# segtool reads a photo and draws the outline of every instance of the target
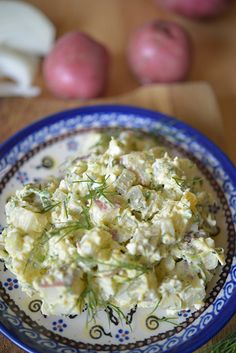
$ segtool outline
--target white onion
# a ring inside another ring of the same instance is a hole
[[[37,87],[32,87],[31,85],[34,78],[35,74],[38,64],[38,58],[32,55],[23,53],[11,48],[4,46],[0,46],[0,78],[8,78],[16,82],[9,82],[4,81],[0,82],[0,97],[15,96],[34,96],[40,94],[40,89]]]
[[[0,3],[0,43],[16,49],[40,56],[43,56],[47,54],[51,48],[55,37],[55,27],[43,13],[32,5],[20,1],[8,0],[2,0]]]
[[[0,97],[15,96],[22,96],[29,97],[38,95],[40,92],[40,87],[33,87],[32,84],[38,65],[39,61],[38,57],[46,55],[50,50],[54,41],[55,35],[55,27],[42,12],[33,6],[22,1],[8,0],[2,0],[0,3],[0,78],[9,79],[12,81],[0,80]]]

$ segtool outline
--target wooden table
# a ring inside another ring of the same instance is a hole
[[[236,67],[235,63],[236,53],[236,2],[230,11],[221,17],[210,21],[193,22],[165,12],[155,6],[152,0],[52,0],[48,1],[42,0],[30,0],[30,2],[41,8],[55,24],[58,30],[58,36],[69,30],[80,29],[86,31],[102,42],[106,44],[112,53],[113,61],[108,89],[106,95],[108,97],[123,94],[132,90],[139,86],[129,71],[125,56],[125,49],[129,35],[134,27],[146,21],[157,17],[166,18],[173,18],[184,25],[188,29],[192,36],[194,44],[194,61],[189,77],[190,81],[208,81],[212,86],[216,94],[222,114],[228,153],[232,160],[236,163],[235,139],[236,121],[233,116],[236,111]],[[40,105],[43,99],[48,100],[50,107],[51,96],[47,91],[39,74],[36,81],[41,86],[43,91],[42,96],[29,102],[26,110],[30,111],[30,107]],[[1,338],[0,353],[19,353],[23,351],[17,348],[4,338]],[[216,342],[236,327],[236,319],[234,319],[212,340]],[[4,135],[0,133],[1,140],[11,133],[20,125],[25,125],[28,119],[20,121],[13,129],[4,129]],[[2,106],[10,106],[17,111],[17,100],[9,100],[4,102]],[[158,89],[158,97],[164,97],[165,86]],[[197,118],[194,114],[198,103],[196,103],[191,112]],[[209,118],[212,113],[211,106],[207,111]],[[0,122],[3,118],[7,126],[6,116],[0,116]],[[61,104],[59,100],[56,104],[59,108]],[[75,103],[67,103],[69,107]],[[1,100],[0,102],[0,114],[1,114]],[[198,126],[198,120],[194,125]]]
[[[189,76],[189,81],[206,81],[211,84],[216,94],[222,114],[227,138],[228,151],[231,158],[236,164],[236,144],[235,140],[236,134],[236,63],[236,0],[227,13],[217,18],[206,21],[192,21],[166,12],[157,7],[153,0],[55,0],[29,0],[29,2],[41,8],[56,25],[59,36],[68,31],[78,29],[85,31],[107,45],[111,52],[113,61],[107,95],[111,96],[124,93],[138,87],[138,83],[133,77],[128,68],[125,55],[125,50],[129,35],[135,27],[148,20],[159,18],[173,19],[185,26],[192,36],[194,48],[194,57],[192,69]],[[48,96],[48,91],[44,90],[43,95]]]

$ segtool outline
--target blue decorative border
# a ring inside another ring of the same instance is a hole
[[[195,156],[203,161],[223,188],[232,212],[234,223],[236,223],[236,169],[220,149],[196,130],[177,120],[160,113],[154,112],[148,110],[125,106],[111,106],[97,106],[81,108],[59,113],[39,121],[22,130],[4,143],[0,149],[0,174],[4,175],[8,168],[16,163],[23,155],[42,142],[58,135],[75,129],[96,126],[101,127],[114,125],[137,128],[142,128],[146,126],[148,131],[154,123],[161,128],[161,134],[167,134],[169,139],[176,142],[176,135],[180,138],[179,145],[189,151]],[[174,352],[189,353],[196,349],[207,341],[223,327],[236,311],[236,267],[234,263],[223,289],[223,296],[216,299],[212,306],[212,310],[200,316],[200,322],[195,325],[191,324],[185,331],[161,343],[153,343],[147,346],[129,351],[135,353],[150,353],[168,351],[170,353]],[[33,353],[42,352],[42,346],[45,352],[72,353],[86,352],[82,350],[62,345],[35,332],[29,328],[25,327],[25,323],[9,312],[9,308],[4,303],[0,301],[0,312],[5,324],[11,322],[12,329],[6,327],[0,323],[0,331],[19,346],[28,352]],[[21,339],[27,336],[23,343]],[[23,335],[19,339],[18,334]],[[28,339],[33,338],[33,342]]]

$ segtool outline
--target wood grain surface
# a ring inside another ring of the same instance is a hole
[[[69,109],[78,106],[82,106],[94,104],[115,103],[128,104],[161,111],[181,119],[201,131],[216,142],[218,145],[226,150],[223,141],[223,126],[217,103],[211,87],[207,83],[200,82],[198,83],[186,83],[171,85],[154,85],[144,86],[123,95],[100,99],[76,102],[72,100],[68,101],[44,97],[26,100],[19,98],[0,99],[0,113],[2,124],[0,131],[0,142],[2,142],[15,132],[21,128],[35,120],[61,110]]]
[[[111,96],[123,94],[137,88],[139,85],[130,72],[126,61],[126,49],[129,37],[135,27],[149,20],[157,18],[172,19],[181,24],[188,30],[192,38],[193,46],[193,62],[188,81],[208,81],[212,86],[218,100],[225,128],[227,138],[228,154],[236,164],[236,67],[235,63],[236,57],[236,0],[224,15],[209,20],[194,21],[169,13],[156,6],[154,0],[54,0],[27,0],[43,10],[56,26],[58,37],[68,31],[79,29],[85,31],[106,45],[111,52],[112,62],[108,87],[106,95]],[[43,96],[51,97],[42,80],[40,71],[37,80],[43,90]]]
[[[141,106],[162,111],[180,118],[207,134],[228,153],[232,160],[236,163],[236,150],[235,146],[236,134],[236,121],[235,117],[236,109],[236,67],[235,63],[236,53],[236,1],[230,10],[222,16],[208,21],[191,21],[163,11],[156,6],[152,0],[51,0],[28,0],[33,4],[42,9],[56,25],[58,36],[68,31],[78,29],[85,31],[107,45],[112,55],[112,63],[108,88],[106,93],[106,97],[110,103],[117,102]],[[213,92],[208,85],[200,82],[187,84],[164,86],[148,86],[137,89],[139,85],[128,69],[125,52],[129,35],[136,26],[146,21],[157,17],[162,18],[173,19],[185,26],[191,34],[193,40],[194,58],[192,67],[189,77],[189,81],[208,81],[213,88],[219,103],[218,107]],[[64,101],[54,99],[45,87],[42,79],[41,72],[39,72],[35,83],[40,85],[42,89],[42,95],[38,98],[28,100],[22,99],[0,99],[0,142],[2,142],[15,131],[29,123],[43,116],[53,112],[76,106],[94,103],[103,103],[103,100],[96,100],[92,102]],[[0,341],[0,353],[17,353],[24,352],[1,336]],[[207,345],[217,341],[236,328],[236,317]],[[223,124],[220,119],[219,108],[221,113]]]

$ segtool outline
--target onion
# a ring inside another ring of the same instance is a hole
[[[40,94],[40,89],[37,87],[32,87],[31,85],[38,65],[38,61],[37,57],[27,54],[5,46],[0,46],[0,78],[9,78],[16,82],[5,82],[7,81],[0,82],[0,97],[15,96],[34,96]]]
[[[47,54],[51,48],[55,37],[55,27],[41,11],[29,4],[19,1],[10,1],[2,0],[0,3],[0,44],[3,44],[13,48],[33,54],[43,56]]]
[[[54,41],[55,33],[55,27],[47,18],[43,13],[33,6],[21,1],[8,1],[2,0],[0,3],[0,78],[12,80],[10,81],[1,80],[0,84],[0,97],[15,96],[37,96],[40,92],[40,88],[31,86],[33,80],[39,63],[38,56],[46,55],[51,48]]]

